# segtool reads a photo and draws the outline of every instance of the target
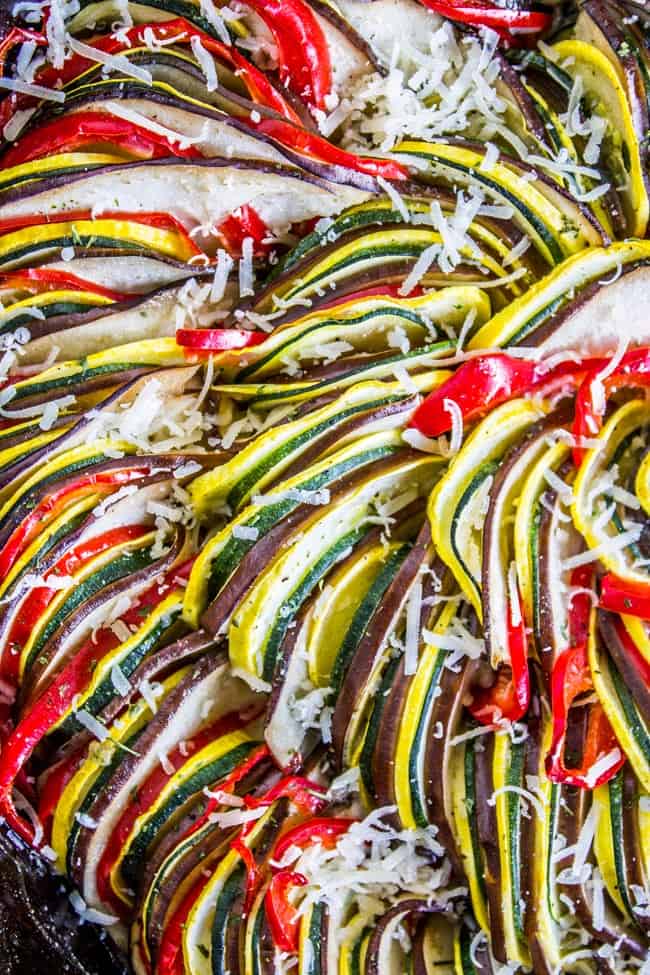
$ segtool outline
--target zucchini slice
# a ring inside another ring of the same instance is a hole
[[[529,400],[519,399],[493,410],[472,432],[431,495],[428,511],[434,545],[453,573],[463,592],[474,608],[478,616],[482,619],[481,579],[484,521],[494,478],[502,459],[510,447],[525,437],[532,425],[543,416],[543,411]]]
[[[574,523],[584,538],[588,549],[597,551],[599,559],[608,570],[626,578],[647,584],[648,576],[644,569],[635,567],[640,555],[637,543],[641,533],[641,526],[631,526],[628,519],[630,512],[626,504],[613,499],[610,493],[618,483],[628,489],[634,487],[634,476],[644,450],[640,436],[648,424],[650,412],[645,401],[631,400],[616,410],[602,427],[597,438],[603,449],[588,450],[576,476],[572,509]]]
[[[609,138],[605,148],[606,160],[617,187],[623,186],[622,199],[625,209],[629,236],[645,237],[650,209],[647,184],[647,178],[641,156],[638,131],[635,125],[629,98],[618,72],[607,56],[592,43],[587,43],[583,40],[565,40],[553,45],[553,53],[562,63],[564,68],[572,77],[581,79],[591,111],[605,118],[608,123]],[[644,131],[640,138],[646,138]]]

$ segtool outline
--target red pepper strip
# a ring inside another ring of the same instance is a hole
[[[520,9],[513,9],[480,0],[420,0],[424,5],[438,14],[454,21],[476,27],[486,27],[509,34],[519,32],[536,33],[549,29],[554,21],[551,12]]]
[[[48,774],[45,782],[39,790],[38,808],[37,813],[45,831],[46,838],[50,839],[50,832],[51,820],[57,805],[64,790],[86,757],[87,753],[86,745],[82,745],[55,766]]]
[[[165,927],[161,942],[155,969],[158,975],[185,975],[185,969],[182,946],[183,940],[183,931],[189,914],[209,879],[202,875],[182,900]]]
[[[299,809],[313,813],[319,811],[326,803],[325,795],[315,795],[314,792],[322,793],[321,787],[305,778],[294,776],[289,776],[280,780],[259,798],[248,796],[243,800],[248,808],[258,808],[270,805],[280,798],[289,798]],[[252,851],[245,845],[245,839],[256,825],[252,822],[243,827],[239,835],[230,845],[241,856],[246,868],[246,889],[244,909],[245,913],[249,912],[262,881],[262,873],[256,864]]]
[[[178,141],[172,141],[141,126],[104,112],[85,111],[61,118],[56,118],[27,133],[1,158],[3,167],[8,168],[62,152],[69,152],[87,147],[107,146],[129,154],[133,158],[144,160],[163,158],[171,156],[186,158],[202,158],[202,154],[193,146],[181,148]]]
[[[134,296],[127,293],[114,291],[65,271],[53,270],[42,268],[31,268],[16,272],[4,274],[0,274],[0,289],[24,290],[33,293],[40,293],[52,290],[69,289],[89,292],[109,299],[115,302],[128,300]]]
[[[275,945],[282,951],[292,954],[296,954],[298,950],[299,915],[295,907],[291,904],[290,896],[294,888],[307,885],[307,880],[302,874],[283,869],[273,877],[265,895],[265,909],[266,915]]]
[[[638,386],[645,387],[650,385],[650,347],[640,347],[626,354],[611,374],[601,378],[603,369],[607,365],[607,360],[594,363],[584,377],[576,396],[573,431],[575,437],[579,444],[582,438],[588,438],[596,436],[602,427],[604,412],[609,395],[618,388],[629,386]],[[579,467],[583,459],[585,452],[584,448],[578,446],[573,449],[574,464]]]
[[[260,797],[246,797],[245,804],[250,808],[256,808],[269,805],[280,798],[288,798],[299,808],[313,814],[321,810],[326,804],[326,797],[322,787],[306,778],[295,776],[287,776],[280,780]]]
[[[469,708],[471,714],[483,724],[497,726],[504,721],[516,722],[526,714],[530,701],[530,678],[528,664],[526,629],[523,618],[517,623],[513,622],[512,607],[508,606],[508,643],[510,658],[510,665],[502,665],[497,672],[496,680],[492,687],[475,691],[473,701]]]
[[[256,332],[240,329],[216,329],[179,329],[176,333],[176,342],[181,346],[195,351],[214,352],[239,349],[258,345],[266,339],[266,334],[262,332]]]
[[[279,91],[273,86],[265,74],[244,57],[234,46],[226,45],[207,34],[182,17],[162,23],[139,24],[124,33],[131,45],[124,44],[121,40],[115,50],[125,50],[137,43],[146,43],[145,37],[153,36],[156,40],[167,40],[173,37],[178,39],[179,44],[189,44],[192,38],[200,39],[203,47],[235,69],[237,76],[244,81],[253,100],[262,105],[274,110],[287,119],[300,123],[299,117]],[[101,36],[90,42],[96,47],[107,43],[108,39]]]
[[[578,645],[587,642],[592,604],[594,569],[593,564],[586,564],[576,568],[571,572],[570,585],[573,589],[583,590],[578,592],[572,592],[570,600],[568,613],[569,635],[571,645]]]
[[[577,769],[567,769],[564,762],[564,750],[567,731],[569,710],[577,696],[594,689],[588,662],[586,644],[567,648],[558,658],[553,669],[551,685],[551,697],[553,721],[553,734],[550,750],[546,760],[546,771],[550,781],[591,789],[611,779],[625,762],[625,755],[620,751],[620,759],[611,765],[599,776],[592,778],[590,773],[595,763],[619,747],[610,724],[599,702],[590,705],[589,718],[581,764]]]
[[[22,603],[19,611],[12,623],[4,645],[8,648],[7,658],[2,667],[2,674],[5,679],[16,682],[18,676],[20,655],[20,648],[24,646],[34,628],[58,591],[45,585],[38,585],[31,590]],[[134,525],[115,529],[90,539],[67,552],[53,567],[49,575],[56,577],[72,575],[82,566],[106,550],[141,536],[149,530],[147,526]]]
[[[75,480],[58,488],[54,486],[49,494],[44,497],[15,528],[0,551],[0,578],[4,578],[28,545],[50,520],[60,512],[65,504],[84,494],[92,493],[107,494],[112,490],[144,475],[147,471],[142,468],[126,468],[128,469],[93,472],[92,469]]]
[[[590,705],[589,721],[581,765],[578,769],[567,769],[564,763],[564,752],[570,708],[578,695],[594,690],[587,654],[587,642],[592,603],[590,592],[573,593],[569,610],[569,629],[572,645],[559,655],[554,665],[551,680],[551,702],[553,721],[553,732],[551,746],[546,761],[547,774],[552,781],[591,789],[612,777],[625,759],[608,769],[597,780],[591,781],[588,774],[597,760],[617,747],[617,742],[610,725],[599,702]],[[571,586],[586,590],[592,590],[594,570],[591,564],[574,569],[571,575]]]
[[[27,827],[14,808],[12,797],[12,791],[16,778],[39,743],[61,719],[72,706],[76,695],[83,693],[90,682],[98,664],[103,658],[121,643],[112,629],[105,628],[87,639],[34,703],[24,714],[15,729],[4,743],[0,752],[0,812],[21,835],[31,843],[31,836]],[[121,617],[126,626],[142,624],[142,613],[145,608],[152,608],[164,598],[180,570],[173,566],[162,578],[144,592]]]
[[[608,573],[602,578],[599,604],[601,608],[624,615],[629,615],[650,621],[650,583],[645,583],[622,579],[612,573]]]
[[[4,744],[0,756],[0,812],[27,842],[31,842],[31,832],[14,808],[12,792],[16,778],[39,743],[72,705],[75,695],[81,693],[87,686],[99,661],[119,643],[117,639],[109,629],[94,643],[89,640],[62,671],[57,676],[30,710],[25,714]]]
[[[164,41],[173,38],[180,44],[190,44],[193,38],[199,38],[204,48],[232,67],[246,85],[252,100],[259,104],[272,109],[288,120],[301,124],[300,118],[282,95],[271,83],[264,73],[248,61],[234,46],[226,45],[212,37],[183,18],[178,18],[162,23],[140,24],[120,33],[119,37],[113,34],[95,36],[86,42],[97,50],[112,54],[124,52],[140,44],[147,44],[147,38]],[[34,82],[44,87],[55,88],[66,84],[79,76],[96,63],[80,55],[73,54],[60,69],[47,64],[35,74]],[[2,119],[7,121],[16,109],[38,101],[32,95],[20,94],[12,98],[11,112]],[[46,45],[46,39],[40,35],[33,38]]]
[[[375,177],[379,176],[389,180],[406,180],[409,175],[406,167],[392,160],[359,156],[339,148],[320,136],[282,120],[263,118],[258,123],[248,122],[258,131],[275,139],[284,145],[296,150],[309,157],[319,159],[326,162]]]
[[[282,83],[310,105],[322,111],[328,111],[328,97],[333,89],[330,53],[325,35],[313,11],[304,0],[250,0],[248,5],[258,14],[272,32],[278,48],[279,58],[279,72]]]
[[[230,254],[234,256],[241,256],[243,243],[246,238],[251,238],[253,242],[253,252],[256,256],[266,254],[273,246],[272,236],[267,226],[257,213],[253,207],[246,204],[238,208],[218,225],[217,230]]]
[[[14,26],[0,42],[0,74],[4,73],[4,67],[8,56],[12,49],[17,45],[32,41],[39,45],[47,45],[47,39],[44,33],[37,31]]]
[[[415,412],[409,425],[415,427],[427,436],[436,437],[451,430],[451,414],[445,406],[445,400],[451,400],[459,405],[464,421],[471,421],[499,405],[512,399],[534,391],[542,393],[566,386],[573,389],[582,379],[586,366],[571,362],[564,362],[550,369],[542,363],[511,356],[505,353],[495,353],[478,356],[462,364],[450,378],[429,394]]]
[[[175,773],[186,763],[189,754],[198,752],[212,741],[243,726],[247,722],[239,713],[232,713],[224,716],[209,726],[201,730],[195,737],[184,743],[182,750],[180,745],[168,754],[168,760],[173,770],[171,774],[160,766],[154,769],[138,789],[137,794],[124,811],[111,833],[96,869],[96,884],[101,901],[108,904],[119,915],[125,917],[129,910],[128,906],[116,895],[111,882],[111,873],[129,836],[138,817],[147,811],[168,783],[170,775]]]
[[[255,860],[253,852],[245,843],[243,838],[244,831],[240,836],[231,842],[230,846],[232,850],[238,853],[244,864],[246,873],[245,894],[243,912],[246,917],[249,913],[262,880],[261,872]],[[245,830],[246,833],[251,830]]]
[[[313,843],[318,843],[328,849],[334,848],[338,837],[347,832],[355,820],[350,818],[322,817],[324,818],[313,818],[293,828],[281,836],[274,846],[272,859],[277,862],[282,862],[284,856],[291,847],[296,847],[302,849]]]
[[[218,784],[218,793],[232,793],[237,785],[260,762],[270,758],[270,752],[267,745],[261,745],[252,752],[245,761],[238,766],[223,780]],[[204,826],[212,814],[220,808],[222,804],[217,797],[213,795],[207,805],[204,812],[188,830],[184,837],[190,836]]]

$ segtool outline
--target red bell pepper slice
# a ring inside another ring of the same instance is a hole
[[[281,867],[271,880],[265,896],[265,909],[275,944],[280,950],[294,954],[298,951],[297,939],[299,923],[299,915],[290,901],[290,895],[296,886],[303,886],[308,882],[303,875]],[[280,864],[288,850],[295,847],[301,850],[313,843],[319,843],[329,850],[335,847],[339,837],[348,831],[350,827],[356,820],[349,818],[322,817],[310,819],[294,827],[279,838],[274,847],[271,860]]]
[[[573,449],[574,464],[579,467],[584,457],[585,451],[580,445],[583,438],[592,438],[597,435],[601,428],[608,397],[617,389],[624,387],[647,387],[650,383],[650,347],[641,347],[628,352],[609,375],[603,376],[603,368],[606,363],[601,361],[592,366],[583,378],[576,395],[573,432],[578,445]]]
[[[296,888],[307,884],[307,880],[302,874],[283,869],[271,879],[269,886],[265,895],[265,911],[275,945],[282,951],[292,954],[296,954],[298,950],[298,935],[300,916],[290,900],[290,895]]]
[[[250,0],[249,6],[260,16],[272,33],[278,48],[280,78],[283,84],[311,106],[322,111],[328,111],[328,98],[333,88],[331,62],[327,40],[314,12],[304,0]]]
[[[593,779],[590,772],[596,762],[619,746],[600,702],[590,704],[588,725],[580,768],[568,769],[565,764],[564,753],[570,708],[578,696],[593,690],[593,683],[588,660],[587,643],[592,601],[589,591],[573,593],[569,610],[569,632],[571,645],[559,655],[554,665],[551,680],[551,704],[553,724],[552,741],[546,760],[546,770],[551,781],[584,788],[592,788],[609,780],[618,770],[625,760],[622,751],[620,760],[610,766],[605,772]],[[594,572],[592,564],[576,568],[571,575],[571,585],[582,590],[591,590]]]
[[[553,23],[553,17],[551,12],[534,10],[518,9],[497,5],[486,0],[420,0],[424,5],[436,13],[453,21],[474,27],[486,27],[497,31],[502,38],[512,43],[516,34],[537,34],[550,28]]]
[[[302,850],[311,843],[318,843],[329,849],[334,847],[339,837],[348,831],[350,827],[356,820],[349,818],[324,817],[310,819],[296,826],[281,836],[274,846],[272,859],[280,863],[287,851],[294,846]]]
[[[169,772],[159,766],[153,770],[138,790],[135,797],[124,811],[112,831],[96,869],[96,884],[100,899],[120,915],[126,917],[129,909],[114,892],[111,882],[111,873],[123,847],[129,836],[137,819],[150,807],[169,781]],[[198,752],[216,738],[242,727],[252,716],[243,716],[238,713],[232,713],[224,716],[201,731],[182,746],[178,746],[166,756],[175,773],[186,763],[188,754]]]
[[[43,32],[25,28],[13,26],[6,35],[0,42],[0,74],[4,73],[4,67],[8,56],[13,48],[24,43],[32,41],[40,46],[47,45],[47,38]]]
[[[264,118],[257,123],[249,122],[256,130],[309,157],[319,159],[326,162],[375,177],[382,177],[388,180],[406,180],[409,175],[407,167],[390,159],[364,157],[341,149],[322,137],[303,128],[291,124],[284,120]]]
[[[84,111],[47,122],[28,132],[2,157],[3,167],[8,168],[62,152],[69,152],[89,147],[104,146],[127,153],[132,157],[142,160],[163,158],[171,156],[183,158],[202,158],[202,154],[193,145],[181,148],[180,144],[134,123],[107,113],[98,111]]]
[[[270,752],[267,745],[260,745],[227,777],[219,783],[218,793],[232,793],[237,785],[261,762],[270,758]],[[185,835],[188,836],[202,827],[214,812],[220,808],[221,803],[218,797],[211,797],[202,816],[193,824]]]
[[[217,232],[222,239],[229,253],[234,256],[241,256],[244,240],[249,237],[253,242],[253,253],[257,256],[267,253],[273,246],[272,234],[267,226],[252,206],[246,204],[238,208],[218,225]]]
[[[563,388],[572,389],[580,382],[586,366],[566,361],[549,369],[544,363],[516,357],[503,353],[489,353],[469,360],[461,365],[451,377],[428,395],[415,412],[409,424],[427,436],[436,437],[451,430],[451,415],[445,404],[446,399],[458,404],[465,422],[474,420],[496,407],[514,398],[535,392],[541,394],[559,391]]]
[[[593,564],[586,564],[575,568],[571,573],[570,580],[571,587],[578,590],[573,592],[571,596],[568,613],[569,634],[570,644],[576,646],[587,642],[592,604],[594,569]]]
[[[244,836],[250,832],[250,828],[242,831],[241,835],[231,842],[230,846],[232,850],[238,853],[242,860],[245,868],[246,875],[243,914],[245,917],[249,914],[257,893],[262,882],[262,871],[257,865],[253,851],[248,847],[244,841]]]
[[[638,581],[622,579],[613,573],[607,573],[601,580],[599,604],[601,608],[624,615],[629,615],[650,621],[650,583],[645,584]]]
[[[87,639],[39,697],[23,715],[15,729],[4,743],[0,752],[0,814],[5,816],[12,827],[28,842],[32,840],[31,830],[17,813],[13,803],[12,792],[16,779],[39,743],[56,725],[72,706],[76,696],[84,691],[91,680],[99,661],[119,645],[120,641],[112,629],[102,629],[93,637]],[[121,617],[125,624],[141,625],[143,608],[152,608],[164,598],[183,567],[174,567],[143,593],[139,597]]]
[[[160,975],[185,975],[185,969],[182,946],[183,940],[183,932],[188,916],[206,884],[207,878],[202,876],[196,882],[182,900],[165,927],[155,967],[155,971]]]
[[[266,334],[262,332],[257,332],[241,329],[179,329],[176,333],[176,340],[178,344],[190,350],[210,353],[215,352],[241,349],[257,345],[265,340]]]
[[[38,807],[37,812],[45,833],[46,837],[50,837],[51,822],[55,809],[66,786],[75,774],[87,755],[86,745],[82,745],[60,762],[48,773],[44,784],[39,788]]]
[[[306,778],[298,776],[288,776],[281,779],[260,797],[246,797],[245,802],[249,808],[257,808],[270,805],[280,798],[288,798],[300,809],[314,814],[322,809],[326,803],[326,795],[322,787],[316,783]]]
[[[15,272],[0,274],[0,289],[8,289],[23,290],[33,293],[40,293],[52,290],[66,289],[89,292],[109,299],[116,302],[131,299],[132,295],[112,290],[68,272],[43,268],[30,268]]]
[[[32,631],[58,591],[44,584],[30,590],[11,625],[5,641],[8,652],[2,667],[2,676],[7,680],[16,681],[18,676],[20,653],[19,649],[25,645]],[[141,525],[132,525],[114,529],[90,539],[67,552],[53,567],[49,574],[55,577],[71,575],[78,571],[82,566],[103,552],[115,546],[142,536],[149,528]]]
[[[96,471],[90,470],[73,481],[66,483],[59,487],[53,486],[50,493],[43,498],[15,528],[0,551],[0,577],[4,578],[30,543],[49,521],[62,511],[65,505],[84,495],[95,493],[103,495],[146,474],[147,469],[134,467],[120,470]]]
[[[224,44],[181,17],[161,23],[146,23],[133,26],[117,36],[113,34],[95,36],[85,42],[100,51],[110,54],[122,53],[140,44],[147,44],[148,39],[163,41],[173,38],[180,44],[190,44],[193,38],[198,38],[205,49],[233,68],[246,85],[252,99],[257,103],[275,111],[284,118],[300,124],[300,118],[281,94],[271,83],[264,73],[252,64],[233,46]],[[60,69],[47,64],[37,72],[33,81],[42,86],[52,88],[67,84],[92,66],[94,62],[78,54],[72,54]],[[1,117],[2,122],[6,123],[16,109],[38,101],[33,96],[13,93]],[[11,47],[25,39],[33,39],[38,43],[47,44],[46,36],[32,32],[24,32],[34,36],[12,39]]]
[[[31,830],[17,813],[13,805],[12,790],[17,777],[39,743],[62,717],[71,706],[75,695],[81,693],[88,684],[99,661],[116,646],[119,641],[110,631],[106,631],[95,643],[89,640],[75,655],[68,665],[61,671],[37,701],[23,717],[4,744],[0,756],[0,812],[17,832],[29,843],[32,839]]]
[[[246,796],[244,801],[247,808],[259,808],[268,806],[281,798],[289,798],[299,809],[313,813],[319,811],[327,802],[321,787],[305,778],[297,776],[288,776],[281,779],[260,797]],[[246,887],[244,911],[247,915],[263,880],[262,872],[256,863],[253,853],[245,843],[245,839],[256,825],[252,821],[242,828],[239,835],[231,844],[231,848],[240,854],[246,869]]]
[[[471,714],[483,724],[499,726],[504,722],[514,722],[520,720],[527,712],[530,701],[530,677],[528,664],[527,641],[525,622],[522,616],[517,622],[514,621],[512,607],[508,605],[508,645],[511,665],[502,665],[497,672],[495,683],[489,688],[474,690],[473,700],[469,708]]]
[[[550,781],[591,789],[611,779],[625,762],[625,757],[618,743],[600,702],[591,703],[584,749],[580,766],[574,769],[567,769],[564,759],[564,750],[568,725],[569,710],[577,696],[594,689],[587,657],[587,649],[585,643],[570,647],[559,656],[554,666],[551,683],[551,697],[553,721],[553,732],[550,750],[546,760],[546,771]],[[594,778],[591,772],[596,762],[613,752],[619,750],[619,758],[612,762],[604,772]]]

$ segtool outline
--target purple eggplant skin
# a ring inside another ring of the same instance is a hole
[[[314,515],[313,506],[302,503],[257,541],[239,563],[223,588],[215,597],[201,617],[201,627],[216,636],[253,581],[270,559],[287,540],[298,526]],[[352,418],[320,438],[297,458],[289,469],[282,472],[282,479],[288,479],[295,473],[308,467],[314,460],[351,431],[377,419],[407,410],[414,401],[410,399],[387,405]],[[334,498],[349,490],[350,486],[367,476],[367,471],[363,468],[349,479],[341,480],[332,493]]]
[[[545,953],[539,939],[536,904],[541,892],[535,890],[535,845],[536,817],[532,815],[530,819],[522,817],[520,823],[520,837],[521,891],[524,904],[523,923],[534,975],[552,975],[553,967],[548,964]],[[527,718],[528,726],[524,764],[523,782],[528,781],[527,776],[539,776],[544,721],[542,693],[544,689],[544,679],[539,665],[534,663],[532,667],[532,681],[534,689]]]
[[[380,957],[382,940],[386,935],[386,929],[395,918],[405,916],[421,916],[434,913],[451,916],[449,905],[423,898],[413,897],[401,901],[390,908],[376,921],[368,944],[363,975],[393,975],[381,970],[380,963]]]
[[[484,544],[483,549],[481,589],[485,639],[488,657],[493,653],[492,612],[492,588],[490,583],[493,559],[501,560],[500,549],[502,542],[502,525],[497,521],[502,490],[508,491],[511,486],[510,477],[512,470],[522,459],[522,455],[530,450],[534,456],[540,443],[557,431],[562,429],[570,423],[572,414],[568,403],[533,425],[526,433],[523,438],[512,446],[501,463],[494,479],[490,493],[489,505],[484,524]],[[497,605],[496,612],[500,609]]]
[[[574,903],[576,916],[595,942],[614,945],[616,949],[641,960],[645,960],[649,949],[648,943],[631,928],[623,926],[622,920],[605,891],[605,918],[602,930],[595,930],[591,898],[584,884],[563,884],[557,886]],[[592,801],[591,791],[562,785],[557,828],[558,834],[566,837],[567,846],[573,846],[577,842]]]
[[[213,636],[200,629],[183,636],[145,658],[132,674],[130,680],[132,688],[129,694],[124,696],[118,695],[101,711],[100,718],[104,724],[108,725],[124,710],[138,693],[138,688],[142,681],[164,680],[174,670],[195,660],[207,653],[217,649]]]
[[[550,694],[550,681],[555,658],[562,648],[556,641],[556,628],[553,621],[553,606],[551,597],[552,587],[555,583],[552,575],[550,550],[552,543],[552,513],[550,509],[561,502],[558,493],[549,485],[544,492],[548,500],[547,506],[540,507],[538,536],[539,556],[538,568],[540,581],[539,588],[539,632],[535,634],[538,655],[542,668],[547,690]],[[563,479],[574,469],[570,459],[558,469],[558,475]]]
[[[61,625],[42,648],[25,673],[20,691],[20,706],[22,711],[28,709],[43,692],[42,679],[50,664],[65,641],[83,622],[87,616],[103,604],[107,604],[118,596],[127,592],[135,586],[155,581],[159,574],[167,572],[178,558],[183,545],[184,533],[178,532],[168,553],[148,566],[122,578],[106,586],[84,602],[63,621]],[[67,663],[69,658],[66,656],[61,665]]]
[[[0,208],[7,204],[13,203],[42,195],[53,189],[74,184],[97,175],[113,174],[118,181],[124,173],[132,174],[145,166],[155,168],[173,166],[183,170],[189,166],[201,169],[219,169],[228,168],[267,175],[274,175],[293,182],[307,183],[326,191],[332,192],[327,175],[312,173],[279,164],[258,160],[214,158],[185,160],[177,157],[164,157],[159,159],[129,161],[125,163],[117,163],[99,167],[87,173],[64,174],[59,176],[53,175],[0,192]],[[373,184],[372,189],[364,187],[365,192],[375,193],[379,192],[379,187],[371,176],[366,178]],[[322,173],[326,174],[330,166],[321,162]]]
[[[68,431],[63,432],[59,437],[25,456],[19,457],[0,471],[0,489],[15,480],[40,460],[44,460],[54,451],[65,449],[65,444],[73,439],[89,424],[93,421],[96,411],[108,408],[128,392],[147,372],[145,372],[114,389],[105,397],[96,404],[92,411],[81,414]],[[151,369],[150,374],[158,370]]]
[[[599,608],[597,614],[598,630],[601,638],[621,675],[644,721],[650,724],[650,688],[632,662],[617,634],[614,624],[615,616]]]
[[[641,787],[630,765],[626,763],[621,773],[623,778],[623,812],[622,817],[623,841],[626,882],[628,886],[637,885],[642,889],[647,885],[647,879],[643,873],[643,859],[642,838],[640,834],[637,804]],[[650,919],[643,913],[634,913],[633,918],[638,927],[644,932],[646,939],[650,940]]]
[[[256,130],[240,119],[204,105],[190,104],[168,92],[149,88],[130,82],[120,81],[113,84],[103,85],[101,89],[69,93],[64,111],[104,100],[138,98],[144,98],[157,104],[173,106],[206,119],[211,119],[276,150],[288,164],[329,182],[346,184],[375,194],[380,191],[379,185],[373,177],[338,164],[329,163],[301,154],[274,138]],[[22,132],[36,129],[40,123],[61,115],[62,111],[49,109],[44,112],[38,112]],[[254,109],[271,118],[281,118],[278,114],[271,110],[265,110],[263,106],[256,105]],[[1,144],[0,158],[12,143]],[[313,129],[313,119],[310,119],[305,128]],[[281,119],[285,124],[289,124],[286,119]]]
[[[114,771],[109,780],[90,805],[89,814],[99,822],[114,798],[136,770],[151,748],[155,748],[156,741],[168,722],[189,695],[214,671],[225,666],[227,658],[224,650],[204,655],[190,673],[186,675],[164,700],[138,739],[138,753],[127,753]],[[87,853],[93,837],[93,831],[83,828],[79,832],[78,839],[71,860],[72,878],[79,887],[82,883]]]
[[[535,107],[535,102],[520,79],[520,75],[498,50],[494,55],[499,65],[499,79],[509,90],[525,121],[527,128],[536,141],[550,149],[547,130]]]
[[[64,975],[131,975],[127,962],[104,929],[88,923],[80,923],[68,900],[72,889],[64,878],[54,875],[43,859],[4,824],[0,822],[0,965],[3,975],[25,975],[29,972],[38,973],[56,971]]]
[[[212,466],[223,461],[223,455],[215,455],[197,454],[169,454],[129,455],[122,458],[108,459],[91,467],[94,473],[116,472],[133,468],[144,471],[142,477],[132,482],[140,486],[173,477],[176,470],[192,460]],[[34,490],[27,493],[14,507],[0,526],[0,546],[4,545],[15,528],[22,520],[51,490],[51,484],[35,486]],[[84,472],[76,472],[57,481],[57,487],[61,488],[74,483]]]
[[[384,594],[355,650],[341,684],[334,708],[332,719],[332,745],[337,766],[341,767],[343,753],[349,720],[354,711],[356,702],[364,686],[370,678],[375,665],[378,652],[394,623],[396,615],[400,610],[404,600],[427,554],[431,541],[429,523],[426,519],[413,547],[402,563],[397,573]]]
[[[507,963],[503,917],[502,901],[503,897],[501,867],[497,822],[496,807],[489,802],[494,792],[493,771],[494,735],[486,735],[482,740],[484,747],[482,751],[474,750],[476,803],[476,816],[479,842],[484,856],[484,878],[487,900],[491,950],[496,960],[504,964]]]

